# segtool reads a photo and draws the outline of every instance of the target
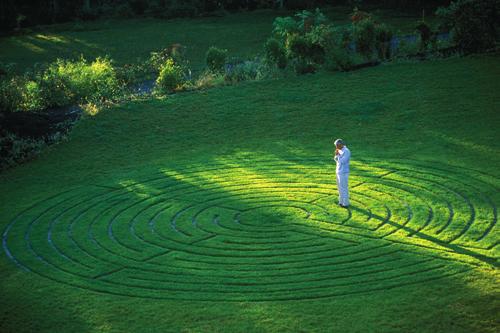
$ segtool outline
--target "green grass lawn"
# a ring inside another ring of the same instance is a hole
[[[83,55],[88,58],[108,55],[119,65],[137,62],[139,58],[144,60],[149,57],[151,51],[159,50],[174,43],[181,43],[187,47],[186,55],[195,71],[205,68],[205,54],[210,45],[228,49],[230,56],[244,58],[253,57],[262,51],[263,45],[272,32],[272,24],[275,17],[293,15],[294,12],[283,12],[268,10],[260,10],[254,12],[240,13],[219,17],[168,20],[146,19],[120,20],[102,20],[94,22],[69,23],[36,28],[29,34],[0,38],[0,61],[18,63],[17,70],[21,71],[37,62],[50,62],[58,58],[77,58]],[[418,15],[403,14],[393,10],[375,10],[374,13],[383,21],[391,25],[402,33],[413,33],[416,20],[422,18]],[[335,24],[349,24],[350,7],[333,7],[324,11]],[[435,17],[431,15],[426,18],[432,24],[437,22]]]
[[[498,244],[497,207],[500,202],[499,92],[500,57],[487,55],[413,63],[395,63],[348,73],[324,73],[280,80],[255,82],[126,103],[79,121],[67,141],[50,147],[35,160],[0,174],[0,225],[3,231],[0,327],[1,332],[481,332],[498,332]],[[352,206],[348,211],[337,207],[331,141],[338,136],[346,140],[353,156],[350,182]]]

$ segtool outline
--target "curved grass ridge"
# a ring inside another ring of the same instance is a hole
[[[18,215],[4,230],[2,241],[7,256],[21,268],[58,282],[99,292],[136,297],[165,299],[251,301],[314,299],[377,291],[435,280],[463,273],[483,264],[498,267],[498,236],[497,225],[498,178],[472,170],[413,160],[384,161],[370,160],[353,163],[350,181],[352,205],[347,211],[336,206],[337,193],[331,164],[319,159],[296,159],[292,160],[265,160],[249,163],[236,160],[231,163],[189,167],[180,172],[165,170],[119,184],[95,184],[71,189],[36,203]]]

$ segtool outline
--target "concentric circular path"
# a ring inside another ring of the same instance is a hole
[[[463,273],[483,264],[497,266],[498,233],[497,228],[498,178],[484,173],[425,162],[407,160],[384,162],[373,160],[353,163],[350,181],[352,206],[347,210],[338,207],[333,164],[320,159],[292,160],[233,161],[187,167],[177,170],[167,169],[118,183],[96,184],[73,188],[36,203],[18,215],[3,231],[3,248],[7,256],[22,269],[58,282],[105,293],[148,298],[247,301],[312,299],[378,291],[436,280]]]

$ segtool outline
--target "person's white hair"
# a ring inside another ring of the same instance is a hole
[[[335,146],[336,145],[340,144],[345,145],[344,141],[341,139],[336,139],[334,142]]]

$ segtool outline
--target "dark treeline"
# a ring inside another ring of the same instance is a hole
[[[0,0],[0,29],[5,32],[40,24],[49,24],[69,21],[74,19],[89,20],[96,19],[100,17],[121,17],[148,16],[161,18],[190,17],[211,13],[222,10],[232,11],[245,10],[253,10],[261,8],[282,8],[296,10],[328,5],[350,5],[354,6],[373,5],[410,10],[448,5],[450,0],[330,0],[187,0]]]

